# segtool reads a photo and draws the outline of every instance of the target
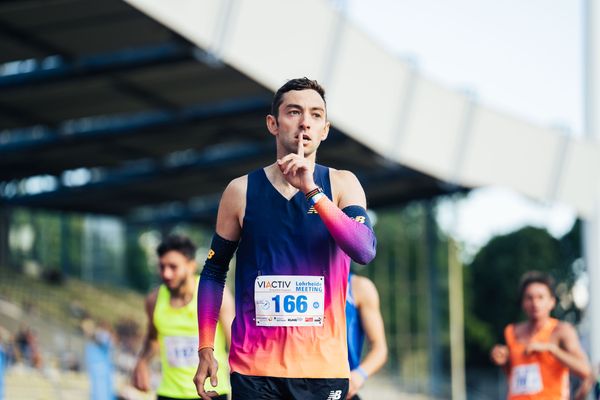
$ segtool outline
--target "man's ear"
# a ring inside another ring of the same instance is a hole
[[[330,127],[330,123],[328,120],[324,128],[323,132],[321,136],[321,141],[323,141],[327,139],[329,133]]]
[[[276,117],[270,114],[266,116],[266,124],[269,131],[272,135],[276,136],[278,133],[278,125]]]

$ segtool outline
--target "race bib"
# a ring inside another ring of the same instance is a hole
[[[257,326],[322,326],[324,313],[324,276],[276,275],[261,275],[256,278],[254,294]]]
[[[543,389],[543,385],[539,365],[535,363],[533,364],[520,365],[513,368],[511,372],[510,390],[512,394],[518,395],[525,394],[535,394],[541,392]]]
[[[199,359],[197,352],[198,344],[198,337],[178,336],[166,336],[164,340],[166,350],[167,360],[170,366],[175,367],[189,367],[198,365]]]

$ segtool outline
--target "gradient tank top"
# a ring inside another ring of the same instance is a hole
[[[236,315],[232,328],[232,344],[230,352],[230,371],[246,375],[291,378],[349,378],[347,355],[345,309],[345,301],[350,259],[337,245],[319,216],[300,191],[288,201],[272,186],[263,169],[249,173],[245,213],[236,262]],[[257,315],[262,307],[289,312],[290,320],[303,320],[298,325],[311,323],[319,318],[321,326],[258,326]],[[322,310],[319,301],[302,301],[307,298],[298,291],[288,295],[277,293],[278,287],[300,286],[298,290],[309,290],[314,283],[322,282]],[[328,167],[315,165],[314,179],[328,197],[332,198]],[[273,290],[273,297],[259,299],[258,288],[261,284]],[[304,317],[301,313],[314,306],[315,316]]]

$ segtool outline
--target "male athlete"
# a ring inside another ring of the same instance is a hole
[[[317,149],[329,132],[324,91],[316,81],[302,78],[288,81],[275,93],[271,113],[266,118],[267,128],[276,140],[277,160],[272,164],[233,180],[224,191],[219,207],[215,235],[201,277],[198,300],[199,348],[200,360],[195,380],[199,395],[206,400],[214,394],[205,391],[202,384],[207,376],[213,385],[217,383],[217,366],[213,353],[213,337],[229,262],[237,248],[235,287],[236,316],[232,328],[232,343],[230,355],[232,398],[239,399],[343,399],[347,396],[349,372],[346,341],[345,300],[350,258],[364,265],[374,259],[376,242],[366,211],[365,194],[358,180],[352,173],[315,164]]]
[[[508,376],[508,400],[530,399],[569,399],[569,371],[579,376],[585,382],[589,381],[591,369],[586,356],[582,350],[576,331],[571,324],[551,318],[550,314],[556,303],[553,287],[553,280],[547,275],[537,271],[530,271],[521,278],[520,295],[522,308],[527,317],[525,322],[508,325],[505,329],[506,345],[495,345],[491,352],[491,359],[497,365],[503,367]],[[587,385],[581,385],[575,396],[576,399],[584,399],[587,392]]]
[[[189,238],[177,235],[168,236],[158,247],[159,268],[162,284],[155,290],[149,294],[146,300],[146,310],[148,317],[148,326],[143,348],[133,374],[133,384],[138,390],[147,391],[151,388],[150,381],[149,364],[158,349],[160,353],[162,372],[162,377],[157,393],[157,400],[184,399],[197,399],[198,395],[193,380],[198,361],[197,352],[197,303],[196,299],[198,280],[196,273],[197,264],[195,260],[196,247]],[[215,356],[221,363],[227,361],[226,344],[230,337],[230,328],[234,313],[233,296],[226,290],[220,314],[220,323],[216,331]],[[215,389],[219,400],[225,400],[230,390],[226,367],[219,374],[219,384]]]
[[[373,282],[366,277],[360,276],[350,273],[346,303],[346,313],[348,349],[348,360],[351,371],[349,391],[347,398],[353,400],[360,400],[358,392],[368,378],[382,368],[387,359],[387,346],[384,325],[379,305],[380,304],[378,291]],[[362,351],[366,335],[369,343],[369,351],[361,361]]]

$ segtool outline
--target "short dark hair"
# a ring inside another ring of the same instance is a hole
[[[289,80],[282,86],[278,89],[273,98],[271,108],[271,115],[278,117],[278,111],[279,107],[283,101],[283,95],[288,92],[294,90],[307,90],[311,89],[316,91],[320,95],[326,105],[325,95],[325,91],[323,87],[315,80],[311,80],[306,77]]]
[[[527,288],[530,284],[537,283],[543,284],[547,286],[552,297],[556,297],[555,292],[555,281],[549,274],[539,271],[531,270],[522,275],[519,286],[519,302],[522,302],[524,293]]]
[[[165,238],[156,249],[157,254],[160,258],[170,251],[176,251],[180,253],[185,256],[189,260],[194,260],[195,258],[197,248],[192,241],[188,237],[181,235],[173,234]]]

